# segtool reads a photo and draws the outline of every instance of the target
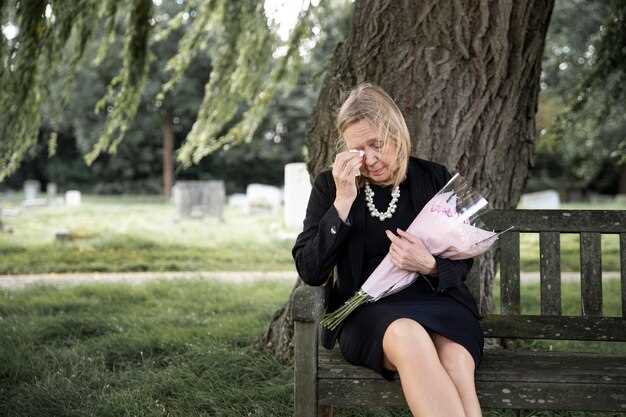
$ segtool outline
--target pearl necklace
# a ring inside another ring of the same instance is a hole
[[[381,221],[383,221],[388,218],[390,218],[396,209],[396,204],[398,200],[400,195],[400,191],[399,186],[395,186],[392,190],[392,199],[387,209],[384,213],[379,212],[376,208],[374,204],[373,199],[374,193],[370,186],[369,182],[366,179],[365,184],[365,196],[370,213],[371,216],[377,218]]]

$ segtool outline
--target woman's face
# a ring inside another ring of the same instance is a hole
[[[361,119],[360,121],[353,123],[346,128],[343,134],[348,149],[364,150],[364,163],[361,169],[361,174],[372,179],[376,183],[384,183],[390,179],[397,168],[396,153],[396,149],[393,143],[389,143],[383,154],[382,144],[382,140],[377,129],[365,119]]]

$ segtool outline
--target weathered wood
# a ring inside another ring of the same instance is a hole
[[[501,308],[502,314],[520,314],[520,257],[519,253],[520,249],[519,235],[519,231],[511,231],[502,235],[500,239],[500,270]]]
[[[327,291],[325,286],[315,286],[304,285],[297,288],[294,293],[293,315],[295,320],[303,322],[313,322],[319,319],[319,317],[325,312],[326,295]]]
[[[612,411],[622,411],[626,409],[626,384],[549,383],[516,381],[510,382],[476,380],[477,392],[481,408],[512,409],[579,410]],[[345,407],[352,406],[385,407],[407,407],[400,383],[381,380],[323,379],[319,381],[320,404],[333,404]]]
[[[540,248],[540,252],[541,310],[541,315],[561,315],[560,250],[560,234],[557,232],[542,232],[539,234]]]
[[[626,409],[626,355],[572,352],[544,352],[497,350],[487,350],[475,375],[479,399],[482,408],[513,408],[618,411]],[[328,350],[322,349],[320,353],[318,379],[320,404],[343,406],[396,406],[407,407],[397,375],[393,381],[387,381],[368,368],[349,364],[344,360],[339,349]]]
[[[333,417],[334,415],[334,408],[333,406],[325,405],[319,405],[318,417]]]
[[[622,313],[622,317],[626,318],[626,233],[620,233],[620,260],[621,282],[621,299]]]
[[[295,330],[294,339],[295,339],[294,360],[294,387],[295,415],[299,417],[318,417],[318,402],[317,398],[318,390],[317,378],[318,354],[317,331],[318,323],[314,322],[294,321]]]
[[[499,242],[501,269],[502,314],[483,314],[482,327],[485,338],[524,339],[551,339],[626,342],[626,232],[620,231],[620,258],[622,289],[622,317],[602,317],[601,252],[601,233],[605,232],[606,222],[624,217],[626,211],[608,214],[598,211],[590,211],[569,216],[562,211],[550,210],[548,218],[534,219],[527,218],[520,222],[503,220],[503,225],[515,224],[524,226],[502,236]],[[626,355],[580,352],[549,352],[522,350],[487,349],[476,373],[476,386],[481,407],[519,410],[559,410],[626,411]],[[368,368],[348,364],[337,346],[332,350],[320,349],[317,355],[317,395],[319,411],[332,410],[332,406],[369,406],[374,407],[395,406],[406,407],[398,373],[393,381],[387,381]],[[569,218],[579,228],[565,230],[581,234],[581,284],[583,308],[582,316],[562,316],[561,307],[560,258],[560,233],[551,226]],[[541,315],[522,315],[520,309],[520,258],[519,231],[540,232],[541,302]],[[326,295],[322,287],[311,287],[312,291],[301,292],[300,319],[313,321],[304,324],[314,325],[323,308]],[[474,295],[481,291],[476,260],[466,283]],[[532,212],[543,212],[538,210],[523,210],[522,218]],[[607,233],[624,229],[611,224],[615,228]],[[495,210],[504,216],[506,210]]]
[[[494,209],[480,217],[490,229],[502,231],[514,224],[516,231],[533,233],[546,232],[577,233],[581,232],[614,233],[626,233],[626,210],[542,210]]]
[[[485,337],[497,337],[531,339],[546,339],[612,341],[626,341],[626,319],[621,317],[567,316],[514,315],[489,314],[484,316],[481,325]]]
[[[602,316],[602,288],[601,265],[601,235],[598,233],[591,233],[585,232],[580,234],[580,255],[581,277],[581,289],[582,311],[582,316]]]
[[[476,373],[476,381],[493,381],[512,382],[516,381],[554,383],[626,384],[626,355],[580,352],[558,352],[552,351],[540,352],[524,350],[488,349],[484,354],[482,362]],[[345,361],[338,347],[331,350],[319,349],[318,372],[318,379],[355,379],[359,380],[376,379],[383,379],[372,370],[362,366],[354,366]],[[400,381],[397,372],[394,381]]]

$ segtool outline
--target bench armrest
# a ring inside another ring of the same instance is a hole
[[[303,284],[297,288],[294,293],[293,314],[294,321],[309,322],[313,322],[318,321],[320,317],[324,314],[328,300],[328,297],[330,288],[326,285],[318,286],[311,286],[307,284]]]

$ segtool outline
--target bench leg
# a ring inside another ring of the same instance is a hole
[[[320,406],[319,408],[319,412],[318,417],[333,417],[334,415],[334,407],[332,406]]]
[[[317,376],[317,350],[318,346],[317,333],[317,322],[310,322],[294,321],[294,337],[295,341],[294,352],[294,388],[295,410],[295,417],[318,417]]]

